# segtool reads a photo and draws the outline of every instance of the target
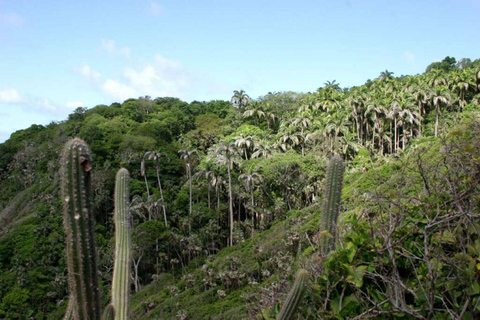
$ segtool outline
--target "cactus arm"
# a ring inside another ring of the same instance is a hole
[[[337,228],[337,224],[340,208],[342,190],[344,169],[343,160],[337,156],[333,156],[328,165],[325,186],[321,216],[320,231],[320,250],[322,254],[328,254],[334,247]]]
[[[88,146],[83,140],[76,138],[69,141],[65,146],[61,162],[62,172],[62,190],[64,225],[66,236],[66,256],[67,260],[69,289],[73,300],[73,319],[100,319],[100,296],[97,269],[97,255],[94,234],[94,216],[92,210],[91,183],[90,175],[91,165],[91,157]]]
[[[112,284],[112,303],[115,310],[115,319],[123,320],[128,318],[129,304],[130,268],[131,262],[130,258],[131,252],[130,226],[129,217],[129,173],[127,169],[123,168],[118,171],[116,176],[115,193],[115,237],[116,241],[114,270]]]
[[[306,287],[305,283],[306,283],[308,276],[307,270],[301,269],[297,273],[295,281],[293,286],[289,293],[285,302],[280,312],[277,317],[277,320],[288,320],[292,319],[295,313],[300,305],[301,304]]]

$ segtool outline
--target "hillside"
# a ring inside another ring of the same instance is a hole
[[[65,121],[44,126],[36,125],[13,134],[0,148],[0,319],[61,319],[67,307],[68,293],[60,194],[59,155],[65,143],[74,136],[87,141],[93,155],[92,182],[103,306],[108,303],[113,263],[113,192],[115,172],[122,166],[131,172],[130,188],[133,253],[131,316],[136,319],[274,319],[284,302],[298,268],[308,271],[307,291],[298,311],[305,318],[364,318],[368,317],[415,318],[477,318],[480,313],[480,189],[480,61],[455,65],[450,58],[430,66],[423,75],[395,77],[388,71],[358,87],[342,88],[333,80],[313,93],[275,92],[252,100],[244,91],[235,91],[231,101],[185,102],[178,99],[142,97],[91,109],[78,108]],[[326,167],[333,154],[342,157],[346,165],[337,235],[319,233]],[[319,247],[323,237],[336,237],[336,249],[328,255],[321,255]]]

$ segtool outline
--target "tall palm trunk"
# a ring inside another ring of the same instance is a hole
[[[147,197],[150,197],[150,195],[148,183],[146,175],[146,172],[144,175],[144,180],[146,185],[147,193]]]
[[[254,204],[254,199],[253,184],[251,187],[251,198],[252,210],[251,214],[252,226],[252,238],[254,234],[254,229],[255,225],[254,218],[255,213]]]
[[[419,110],[419,136],[423,135],[422,134],[422,118],[421,120],[422,116],[422,104],[420,100],[419,102],[419,106],[418,104]]]
[[[208,186],[208,208],[211,209],[211,186],[210,182],[207,182]]]
[[[164,199],[163,195],[163,191],[161,182],[160,177],[160,169],[158,165],[157,166],[157,180],[159,188],[160,194],[160,196],[162,203],[163,212],[164,216],[165,226],[168,227],[166,212],[166,208]]]
[[[187,170],[188,170],[189,182],[189,203],[189,231],[191,231],[191,225],[192,213],[193,209],[192,202],[193,195],[192,194],[192,178],[190,165],[188,165]]]
[[[396,154],[397,151],[397,120],[395,117],[394,122],[394,150]]]
[[[230,164],[230,160],[227,160],[227,168],[229,183],[229,191],[228,189],[229,195],[229,215],[230,235],[230,241],[229,245],[233,247],[233,203],[232,190],[231,171]]]

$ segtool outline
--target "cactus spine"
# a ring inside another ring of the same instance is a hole
[[[280,312],[277,317],[277,320],[288,320],[292,319],[295,313],[300,305],[301,304],[306,287],[305,283],[306,283],[308,276],[307,270],[301,269],[297,273],[295,281],[293,286],[289,293],[285,302]]]
[[[92,210],[91,181],[90,175],[91,165],[91,156],[88,146],[83,140],[76,138],[69,141],[65,146],[61,162],[62,178],[61,190],[62,194],[64,225],[66,236],[66,256],[68,271],[68,279],[70,294],[74,301],[71,305],[74,309],[72,313],[75,320],[86,319],[100,319],[100,296],[97,269],[97,255],[94,234],[94,216]]]
[[[328,164],[323,201],[323,205],[321,214],[320,233],[320,252],[325,255],[334,249],[337,230],[337,222],[339,214],[342,190],[344,169],[343,160],[337,156],[333,156]]]
[[[116,175],[115,194],[115,211],[114,215],[115,223],[115,259],[112,286],[112,302],[115,313],[115,319],[128,319],[129,303],[129,289],[131,244],[130,235],[129,208],[129,173],[127,169],[121,168]]]

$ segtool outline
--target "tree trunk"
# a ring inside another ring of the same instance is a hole
[[[211,190],[211,186],[210,182],[206,182],[208,183],[208,208],[211,209],[211,196],[210,198]]]
[[[231,173],[230,164],[230,160],[227,160],[227,167],[229,183],[229,214],[230,234],[230,241],[229,245],[232,246],[233,246],[233,207],[232,190]]]
[[[135,292],[139,292],[141,288],[140,287],[139,275],[138,274],[139,264],[143,256],[143,253],[138,259],[137,261],[133,260],[134,270],[134,276],[133,283],[134,281]]]
[[[191,231],[191,221],[193,208],[192,203],[192,197],[193,199],[192,191],[192,182],[191,169],[189,165],[188,166],[189,184],[190,193],[189,212],[189,231]]]
[[[157,166],[157,180],[159,188],[160,194],[160,198],[162,202],[162,205],[164,217],[165,226],[168,227],[166,212],[166,208],[164,199],[163,195],[163,191],[160,178],[160,169],[158,165]]]
[[[149,188],[148,186],[147,175],[145,171],[144,179],[146,184],[147,193],[147,197],[150,197]]]
[[[252,218],[251,216],[252,224],[252,238],[254,234],[254,225],[255,227],[254,220],[255,211],[254,206],[254,199],[253,184],[251,187],[251,196],[252,212],[251,211]]]
[[[396,154],[397,152],[397,121],[395,117],[394,124],[394,150]]]

